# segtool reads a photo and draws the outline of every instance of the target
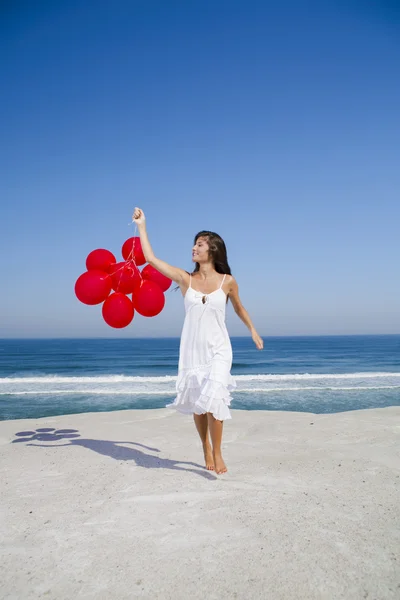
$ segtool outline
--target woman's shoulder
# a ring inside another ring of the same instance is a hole
[[[220,279],[224,286],[230,287],[236,281],[233,275],[229,274],[220,274]]]

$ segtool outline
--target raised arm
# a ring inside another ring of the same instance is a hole
[[[243,322],[248,328],[251,332],[252,338],[256,346],[259,350],[263,349],[263,341],[257,332],[254,326],[248,313],[244,307],[239,296],[238,285],[234,277],[230,277],[229,286],[228,296],[232,303],[234,309],[236,313]]]
[[[189,276],[187,272],[182,269],[170,265],[164,261],[156,257],[151,246],[147,233],[145,216],[143,211],[139,208],[135,208],[132,218],[136,225],[137,225],[140,237],[142,249],[147,262],[161,273],[175,282],[181,287],[186,288],[189,284]]]

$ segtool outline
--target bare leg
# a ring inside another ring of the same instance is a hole
[[[221,446],[223,427],[223,421],[216,420],[212,414],[213,413],[207,413],[208,424],[211,436],[212,445],[213,449],[213,456],[214,460],[215,470],[217,474],[222,474],[227,472],[227,468],[223,460],[221,452]]]
[[[207,414],[202,414],[200,415],[194,414],[194,419],[196,427],[203,445],[204,456],[207,470],[214,470],[214,463],[212,449],[209,439],[209,435]]]

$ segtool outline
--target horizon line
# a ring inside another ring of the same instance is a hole
[[[155,336],[119,337],[88,336],[74,337],[61,336],[55,337],[35,337],[0,337],[0,341],[10,341],[49,340],[164,340],[168,339],[173,340],[179,340],[181,336]],[[290,335],[286,334],[278,335],[261,335],[262,338],[267,338],[271,339],[280,338],[310,338],[333,337],[391,337],[400,336],[400,332],[398,333],[361,333],[353,334],[349,333],[341,334],[294,334]],[[251,335],[244,335],[242,336],[230,336],[230,339],[251,339]]]

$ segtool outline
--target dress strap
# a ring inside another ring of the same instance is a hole
[[[193,275],[189,274],[190,278],[189,287],[191,288],[192,287],[191,284],[192,276]]]
[[[221,289],[224,283],[226,277],[226,273],[223,278],[219,289]]]

